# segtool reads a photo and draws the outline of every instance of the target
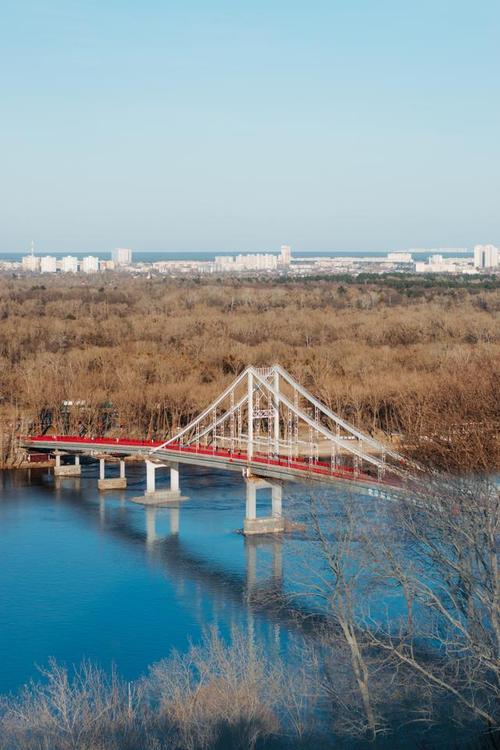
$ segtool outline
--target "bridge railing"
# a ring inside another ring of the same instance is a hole
[[[160,458],[166,454],[183,454],[202,457],[206,459],[222,459],[244,465],[266,466],[286,469],[304,475],[308,474],[364,482],[376,483],[393,487],[402,485],[402,480],[395,476],[380,476],[345,465],[334,466],[331,461],[309,456],[303,456],[273,455],[263,451],[254,451],[250,460],[246,451],[238,448],[228,450],[220,447],[187,445],[183,445],[179,442],[164,446],[156,455]],[[63,444],[75,449],[95,447],[111,449],[116,448],[145,448],[149,454],[151,448],[161,444],[157,441],[122,438],[93,438],[67,435],[69,436],[31,436],[24,439],[25,443],[48,443],[54,445]]]

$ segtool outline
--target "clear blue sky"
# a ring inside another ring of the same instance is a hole
[[[23,250],[34,237],[40,250],[106,251],[120,245],[145,250],[273,250],[286,241],[298,250],[380,250],[412,246],[470,246],[476,242],[500,242],[500,3],[496,0],[248,0],[2,0],[0,8],[0,250]]]

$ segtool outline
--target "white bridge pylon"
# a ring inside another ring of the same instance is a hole
[[[406,475],[403,457],[386,445],[355,428],[320,402],[278,364],[268,368],[249,366],[196,418],[174,436],[150,451],[150,455],[165,448],[195,449],[205,452],[224,453],[245,459],[249,462],[278,459],[292,464],[297,461],[308,462],[312,465],[328,465],[333,473],[347,466],[356,476],[368,465],[375,469],[380,480],[388,470],[393,474]]]

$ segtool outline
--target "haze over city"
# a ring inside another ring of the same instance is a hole
[[[410,247],[468,246],[498,241],[499,98],[493,95],[498,77],[500,6],[490,0],[475,5],[468,2],[317,2],[311,6],[294,0],[235,4],[220,0],[213,2],[98,2],[6,0],[3,4],[0,44],[2,87],[2,223],[0,251],[25,251],[33,237],[46,251],[96,252],[122,245],[150,251],[255,251],[278,247],[286,236],[297,251],[346,250],[379,251]]]

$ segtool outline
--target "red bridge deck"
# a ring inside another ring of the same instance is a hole
[[[272,456],[254,451],[251,460],[244,451],[229,451],[219,448],[189,446],[173,443],[166,446],[160,441],[150,441],[125,438],[89,438],[77,436],[46,436],[27,436],[22,439],[22,445],[28,450],[32,448],[50,450],[62,449],[66,451],[85,452],[102,448],[112,453],[128,454],[149,453],[156,448],[163,447],[153,453],[152,457],[189,463],[196,463],[196,457],[200,457],[200,463],[228,464],[227,468],[233,470],[246,467],[258,470],[285,470],[287,474],[308,477],[316,479],[350,481],[354,483],[383,486],[399,489],[403,486],[400,477],[392,475],[380,479],[376,476],[345,466],[333,468],[329,462],[300,457],[290,459],[286,456]]]

